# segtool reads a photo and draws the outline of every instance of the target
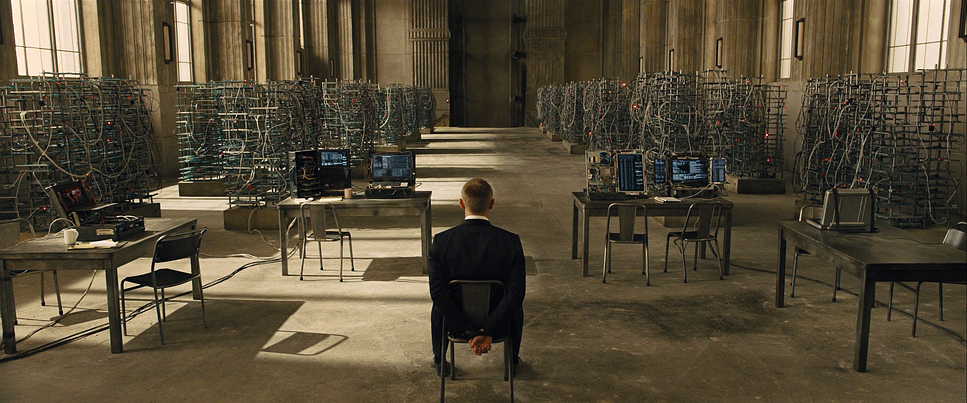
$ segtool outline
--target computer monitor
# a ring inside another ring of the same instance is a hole
[[[90,210],[96,206],[96,202],[93,197],[92,193],[85,181],[75,181],[57,185],[51,188],[66,215],[73,212],[77,212]]]
[[[616,179],[618,187],[618,192],[627,193],[642,193],[646,191],[646,187],[644,163],[643,155],[639,152],[618,152],[615,159],[616,165]]]
[[[710,182],[714,184],[722,184],[726,183],[726,158],[710,158],[709,162],[710,170]]]
[[[666,181],[666,173],[667,175],[666,166],[666,159],[662,158],[658,158],[654,160],[653,181],[654,184],[664,184]]]
[[[865,231],[872,230],[874,217],[873,204],[873,192],[868,189],[840,189],[834,188],[825,192],[821,218],[817,221],[809,221],[812,225],[822,229],[842,230],[846,231],[850,230]]]
[[[318,151],[317,166],[317,180],[323,194],[342,194],[344,189],[353,187],[350,174],[350,155],[348,149],[325,149]]]
[[[669,159],[671,176],[670,179],[672,184],[677,186],[704,187],[708,185],[709,181],[708,161],[704,158],[698,157],[690,157],[676,156]]]
[[[371,164],[370,181],[374,183],[398,183],[402,186],[414,186],[414,171],[415,165],[413,154],[409,152],[386,152],[384,153],[373,153],[371,160]]]

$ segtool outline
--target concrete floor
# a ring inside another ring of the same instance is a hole
[[[462,182],[476,176],[488,179],[497,190],[493,222],[521,235],[528,265],[523,348],[524,371],[515,384],[519,402],[757,401],[806,402],[914,401],[959,402],[967,401],[967,298],[963,286],[946,286],[945,322],[938,322],[936,286],[924,286],[918,338],[910,337],[911,316],[898,311],[888,323],[885,308],[874,309],[868,373],[852,371],[857,280],[846,275],[838,303],[830,301],[833,270],[814,258],[802,257],[796,295],[783,310],[774,307],[776,220],[793,218],[796,195],[730,195],[736,204],[731,276],[719,281],[714,259],[703,260],[683,285],[680,258],[672,253],[669,273],[662,273],[664,228],[650,221],[652,286],[646,287],[640,271],[640,249],[618,244],[608,285],[600,282],[601,243],[591,244],[592,277],[581,277],[580,262],[570,259],[571,192],[584,187],[583,156],[565,154],[559,142],[550,142],[534,129],[440,130],[415,145],[420,189],[432,191],[434,233],[459,223],[462,217],[457,201]],[[419,236],[415,219],[351,223],[358,269],[342,284],[335,277],[336,260],[326,260],[326,271],[311,270],[311,278],[282,277],[279,262],[249,267],[205,291],[208,327],[203,329],[199,304],[171,303],[165,328],[167,345],[160,345],[154,314],[150,311],[131,320],[123,354],[111,355],[106,331],[32,356],[0,364],[0,402],[121,401],[277,401],[424,402],[439,399],[439,380],[430,370],[428,278],[420,273]],[[168,187],[159,196],[164,217],[196,217],[211,230],[204,239],[202,264],[205,283],[227,276],[247,263],[277,254],[278,233],[222,230],[223,198],[178,198],[176,187]],[[66,306],[79,305],[72,313],[18,345],[20,352],[107,323],[102,273],[60,271],[60,282]],[[448,402],[506,402],[508,385],[501,380],[500,351],[476,358],[465,347],[457,349],[457,381],[446,384]],[[18,338],[34,331],[58,315],[55,306],[40,307],[37,275],[14,280],[19,314]],[[913,231],[927,242],[940,242],[945,227]],[[147,258],[122,267],[121,277],[147,270]],[[899,292],[895,308],[912,311],[912,292]],[[603,219],[592,220],[592,234],[603,234]],[[887,285],[879,286],[877,300],[886,301]],[[91,282],[90,292],[77,303]]]

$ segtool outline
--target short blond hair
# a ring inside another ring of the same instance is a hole
[[[481,178],[473,178],[464,185],[461,192],[461,198],[464,202],[465,207],[470,214],[483,214],[487,212],[493,199],[493,190],[490,184],[485,180]]]

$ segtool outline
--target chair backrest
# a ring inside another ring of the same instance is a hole
[[[944,244],[954,247],[958,249],[967,251],[967,222],[960,222],[948,230],[943,241]]]
[[[332,223],[337,229],[341,231],[336,214],[335,206],[329,203],[305,203],[300,208],[304,220],[308,219],[309,224],[313,231],[323,235],[329,227],[329,213],[332,217]]]
[[[644,230],[643,234],[647,234],[647,211],[644,205],[636,203],[613,203],[608,206],[607,217],[606,232],[610,238],[611,226],[612,217],[618,216],[619,225],[618,240],[622,242],[632,241],[635,233],[635,222],[636,218],[639,214],[639,209],[645,220]]]
[[[156,241],[153,259],[153,263],[158,263],[182,259],[198,255],[200,251],[200,247],[202,235],[208,230],[204,227],[192,231],[162,236]]]
[[[692,204],[687,212],[682,232],[690,231],[689,223],[694,216],[695,220],[691,230],[697,232],[697,239],[707,239],[711,236],[717,236],[720,220],[722,204],[718,201],[703,201]]]
[[[490,314],[490,300],[492,288],[497,286],[502,292],[506,292],[504,284],[496,280],[453,280],[448,283],[451,290],[455,287],[459,287],[461,296],[461,306],[464,313],[472,325],[476,327],[481,327],[487,320]]]

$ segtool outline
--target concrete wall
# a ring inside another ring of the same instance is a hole
[[[15,48],[14,31],[12,24],[12,10],[10,0],[0,0],[0,39],[0,60],[5,61],[0,64],[0,83],[17,76],[17,68]]]

